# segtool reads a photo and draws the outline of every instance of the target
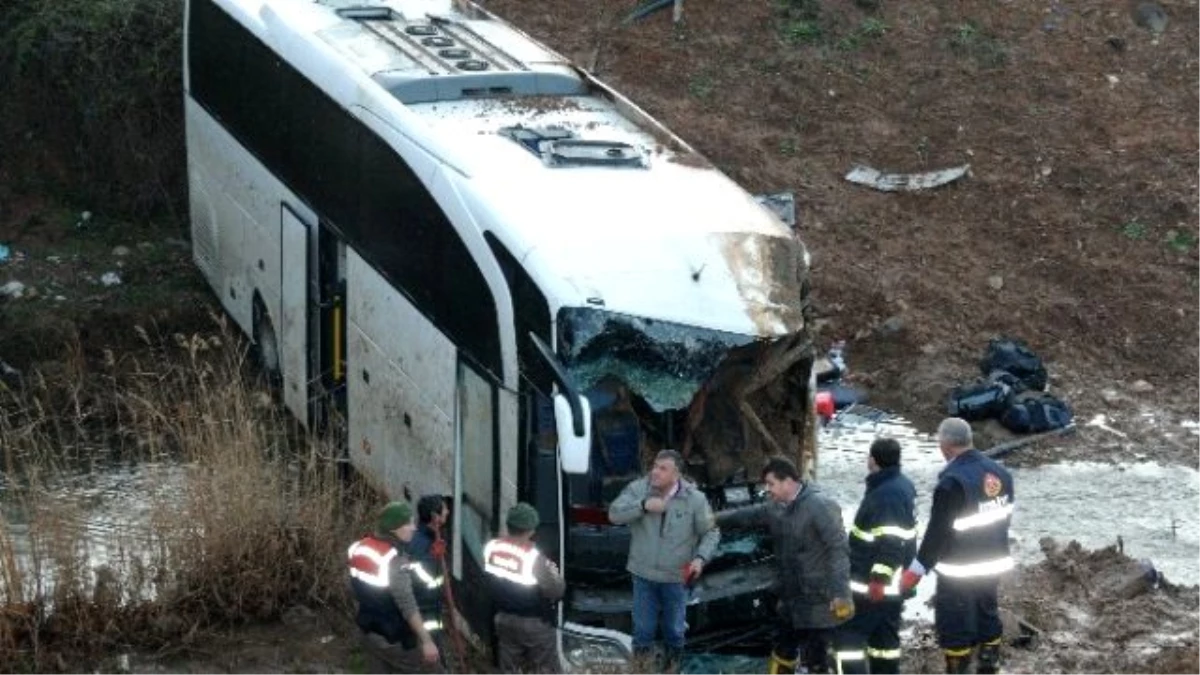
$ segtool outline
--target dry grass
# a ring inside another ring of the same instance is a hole
[[[327,443],[304,436],[243,367],[244,348],[223,327],[214,334],[155,339],[139,328],[145,348],[132,355],[86,354],[77,345],[70,347],[59,372],[29,376],[23,392],[0,392],[0,441],[4,463],[0,525],[0,670],[59,670],[82,665],[105,649],[117,646],[154,646],[183,642],[204,628],[274,618],[291,605],[340,605],[347,600],[344,590],[344,551],[372,501],[338,477],[334,449]],[[136,517],[120,518],[119,526],[85,529],[89,501],[70,497],[100,479],[114,459],[162,468],[134,500],[144,511]]]

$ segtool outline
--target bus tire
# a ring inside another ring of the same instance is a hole
[[[254,305],[254,320],[253,331],[255,360],[271,386],[278,386],[281,382],[281,361],[277,337],[270,317],[257,296]]]

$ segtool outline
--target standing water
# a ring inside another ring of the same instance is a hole
[[[1087,549],[1100,549],[1117,543],[1118,535],[1123,540],[1125,553],[1135,559],[1150,559],[1172,584],[1200,584],[1200,516],[1196,507],[1200,494],[1200,472],[1190,467],[1143,462],[1116,465],[1091,462],[1067,462],[1030,468],[1010,468],[1014,480],[1015,508],[1010,535],[1018,564],[1032,565],[1044,559],[1038,541],[1051,536],[1062,544],[1074,539]],[[877,420],[845,414],[823,431],[819,443],[818,483],[842,505],[849,526],[865,489],[867,449],[874,438],[890,436],[902,445],[902,470],[913,481],[918,493],[917,514],[919,535],[929,520],[932,490],[945,463],[934,439],[898,416]],[[920,583],[918,601],[906,603],[906,618],[929,619],[932,615],[920,597],[931,595],[936,584]]]

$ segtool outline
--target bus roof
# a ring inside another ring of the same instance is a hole
[[[362,105],[384,114],[398,102],[409,112],[395,126],[455,171],[451,177],[480,228],[492,232],[528,268],[555,305],[600,304],[611,310],[756,335],[780,335],[801,328],[799,287],[808,255],[783,223],[676,136],[616,92],[518,30],[465,0],[220,0],[260,17],[277,19],[313,50],[284,37],[266,37],[344,105]],[[342,67],[332,68],[318,56],[330,48],[342,57]],[[346,82],[365,78],[379,85],[366,92]],[[337,77],[351,67],[358,77]]]

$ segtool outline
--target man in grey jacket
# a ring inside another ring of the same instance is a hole
[[[635,656],[644,657],[652,650],[661,618],[665,647],[663,667],[669,669],[677,666],[684,647],[686,623],[687,584],[700,575],[706,562],[714,555],[720,536],[705,495],[692,484],[682,479],[682,457],[675,450],[662,450],[657,455],[649,475],[629,483],[609,508],[609,518],[615,525],[627,524],[631,531],[631,543],[627,567],[633,578],[633,644]]]
[[[828,654],[834,628],[854,615],[849,584],[849,548],[840,507],[811,484],[803,483],[794,464],[783,458],[772,458],[766,465],[761,474],[772,502],[720,514],[718,524],[724,528],[735,529],[765,526],[772,536],[778,568],[777,591],[780,601],[781,626],[768,668],[769,673],[795,673],[798,659],[808,673],[829,672]]]

